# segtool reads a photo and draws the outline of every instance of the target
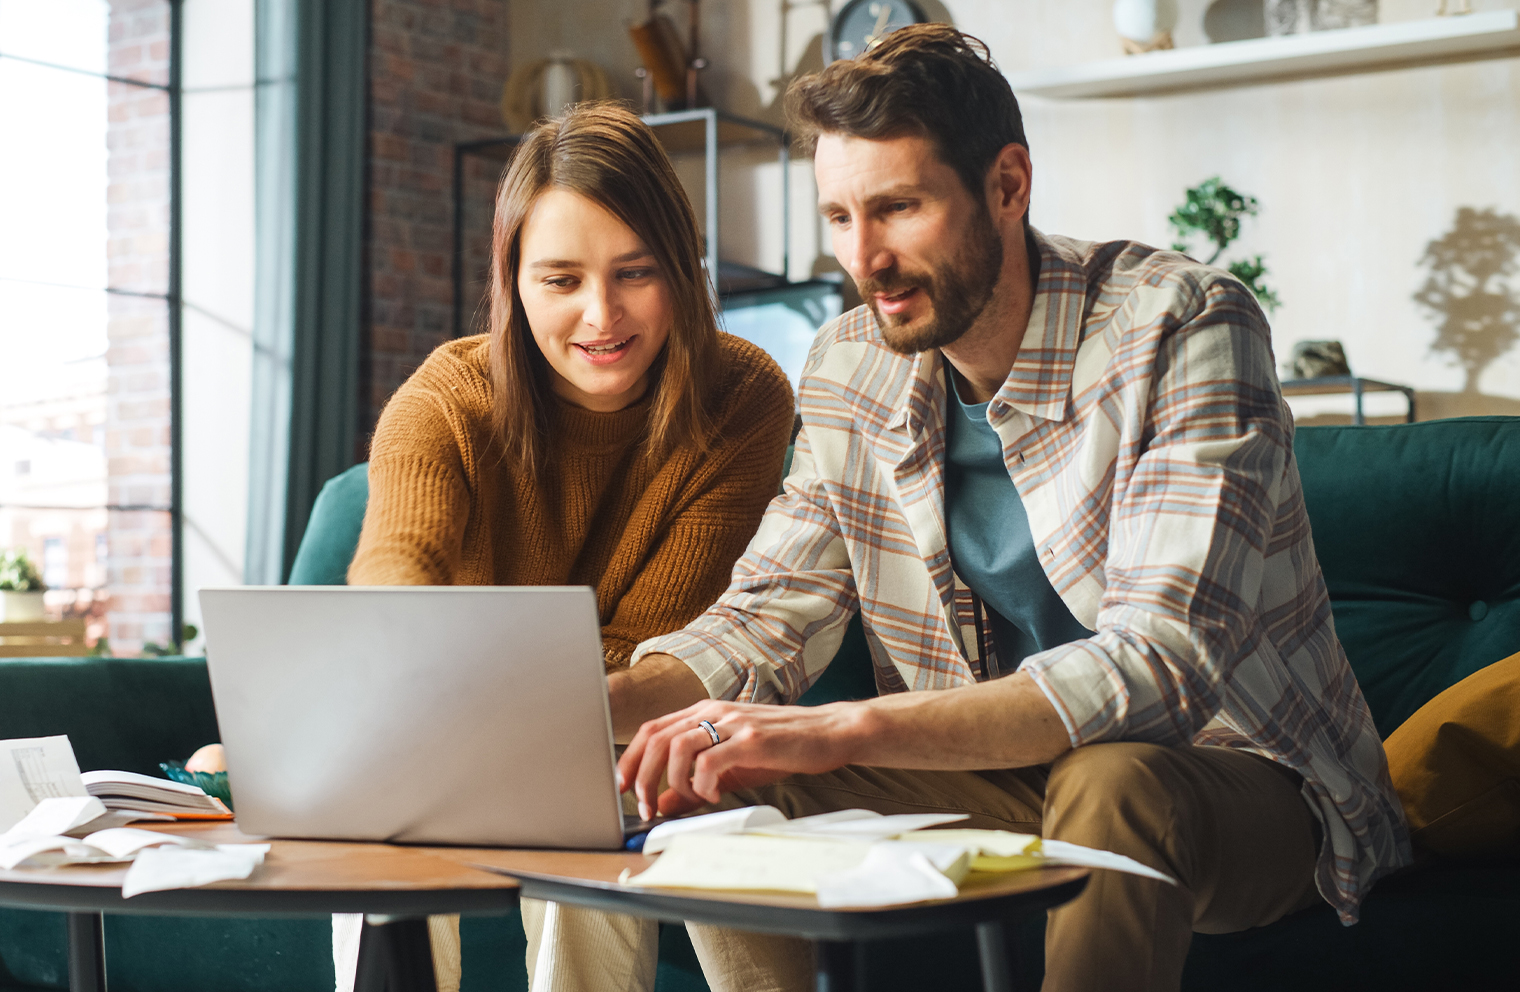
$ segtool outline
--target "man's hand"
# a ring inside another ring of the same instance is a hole
[[[815,707],[750,704],[708,700],[643,724],[618,763],[621,790],[634,789],[641,818],[684,813],[719,799],[722,793],[767,784],[793,773],[821,773],[852,763],[858,718],[865,714],[862,705],[843,703]],[[719,735],[721,744],[713,745],[711,735],[699,723],[707,719]],[[671,788],[656,796],[662,774],[667,776]]]
[[[771,783],[793,773],[818,774],[851,764],[898,768],[964,770],[1022,767],[1050,762],[1071,748],[1070,739],[1055,709],[1028,675],[1020,673],[993,682],[940,691],[902,692],[867,701],[810,707],[704,701],[643,724],[619,761],[620,790],[634,789],[642,817],[683,813],[719,799],[722,793]],[[711,721],[721,740],[716,746],[699,721]],[[662,774],[671,788],[656,796]]]
[[[700,679],[688,666],[672,655],[652,654],[642,658],[637,666],[615,672],[608,676],[609,701],[615,741],[621,744],[630,741],[643,723],[709,697]]]

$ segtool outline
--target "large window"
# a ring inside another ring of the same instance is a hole
[[[183,609],[179,594],[176,379],[178,229],[173,45],[174,5],[164,0],[0,0],[0,342],[0,548],[26,548],[49,584],[46,605],[52,616],[87,616],[90,641],[106,636],[116,652],[137,652],[147,643],[171,644]]]

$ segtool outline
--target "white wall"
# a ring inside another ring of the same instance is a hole
[[[183,387],[185,609],[187,621],[201,626],[197,592],[202,586],[242,584],[248,495],[254,224],[253,179],[254,90],[254,0],[186,0],[184,13],[183,198]]]
[[[1507,58],[1135,99],[1060,101],[1029,97],[1022,100],[1035,166],[1034,223],[1045,230],[1087,239],[1130,238],[1164,246],[1173,239],[1166,218],[1187,187],[1215,174],[1260,200],[1263,209],[1228,255],[1263,253],[1283,305],[1273,318],[1276,345],[1282,357],[1300,339],[1340,338],[1356,373],[1413,385],[1420,391],[1421,418],[1479,413],[1520,413],[1520,347],[1487,365],[1475,394],[1462,393],[1463,373],[1443,354],[1430,354],[1436,326],[1411,297],[1425,281],[1419,260],[1427,243],[1448,231],[1460,206],[1520,215],[1520,57]],[[706,80],[717,106],[779,122],[779,94],[790,75],[819,67],[825,5],[795,0],[702,0],[704,53],[715,63]],[[987,42],[1005,72],[1120,56],[1108,0],[947,0],[925,6]],[[514,66],[561,46],[602,63],[626,97],[637,97],[634,52],[624,22],[644,16],[645,0],[519,0],[512,9]],[[777,245],[778,227],[763,168],[750,179],[725,173],[724,254],[749,261]],[[794,183],[793,278],[833,267],[813,217],[811,177],[803,167]],[[1178,46],[1206,43],[1201,24],[1210,0],[1179,0]],[[1431,15],[1436,0],[1382,0],[1384,23]],[[1517,0],[1474,0],[1474,10],[1514,9]],[[1301,417],[1322,407],[1299,403]]]

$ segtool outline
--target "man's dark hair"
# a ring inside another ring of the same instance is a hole
[[[982,197],[987,172],[1004,146],[1013,143],[1027,146],[1018,102],[983,42],[946,24],[932,23],[900,28],[858,57],[838,60],[818,73],[800,77],[791,84],[786,95],[787,114],[806,153],[811,151],[821,133],[836,133],[873,140],[916,134],[932,139],[942,160],[955,170],[974,197]]]

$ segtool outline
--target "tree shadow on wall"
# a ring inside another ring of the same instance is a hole
[[[1430,351],[1450,354],[1465,373],[1464,393],[1477,394],[1479,381],[1487,366],[1510,350],[1520,337],[1520,297],[1506,278],[1520,269],[1520,217],[1466,207],[1458,209],[1452,229],[1427,245],[1420,264],[1428,270],[1428,279],[1412,298],[1430,312],[1438,328]]]
[[[1457,212],[1451,229],[1427,245],[1419,264],[1428,271],[1426,281],[1412,298],[1428,312],[1437,329],[1430,353],[1445,354],[1465,372],[1461,391],[1419,391],[1416,395],[1416,411],[1420,421],[1468,416],[1520,416],[1520,399],[1482,394],[1478,383],[1490,364],[1507,353],[1520,338],[1520,290],[1506,278],[1520,272],[1520,217],[1462,206]],[[1352,422],[1348,414],[1323,414],[1296,420],[1299,425],[1344,424]],[[1403,422],[1403,416],[1368,416],[1367,424]]]

